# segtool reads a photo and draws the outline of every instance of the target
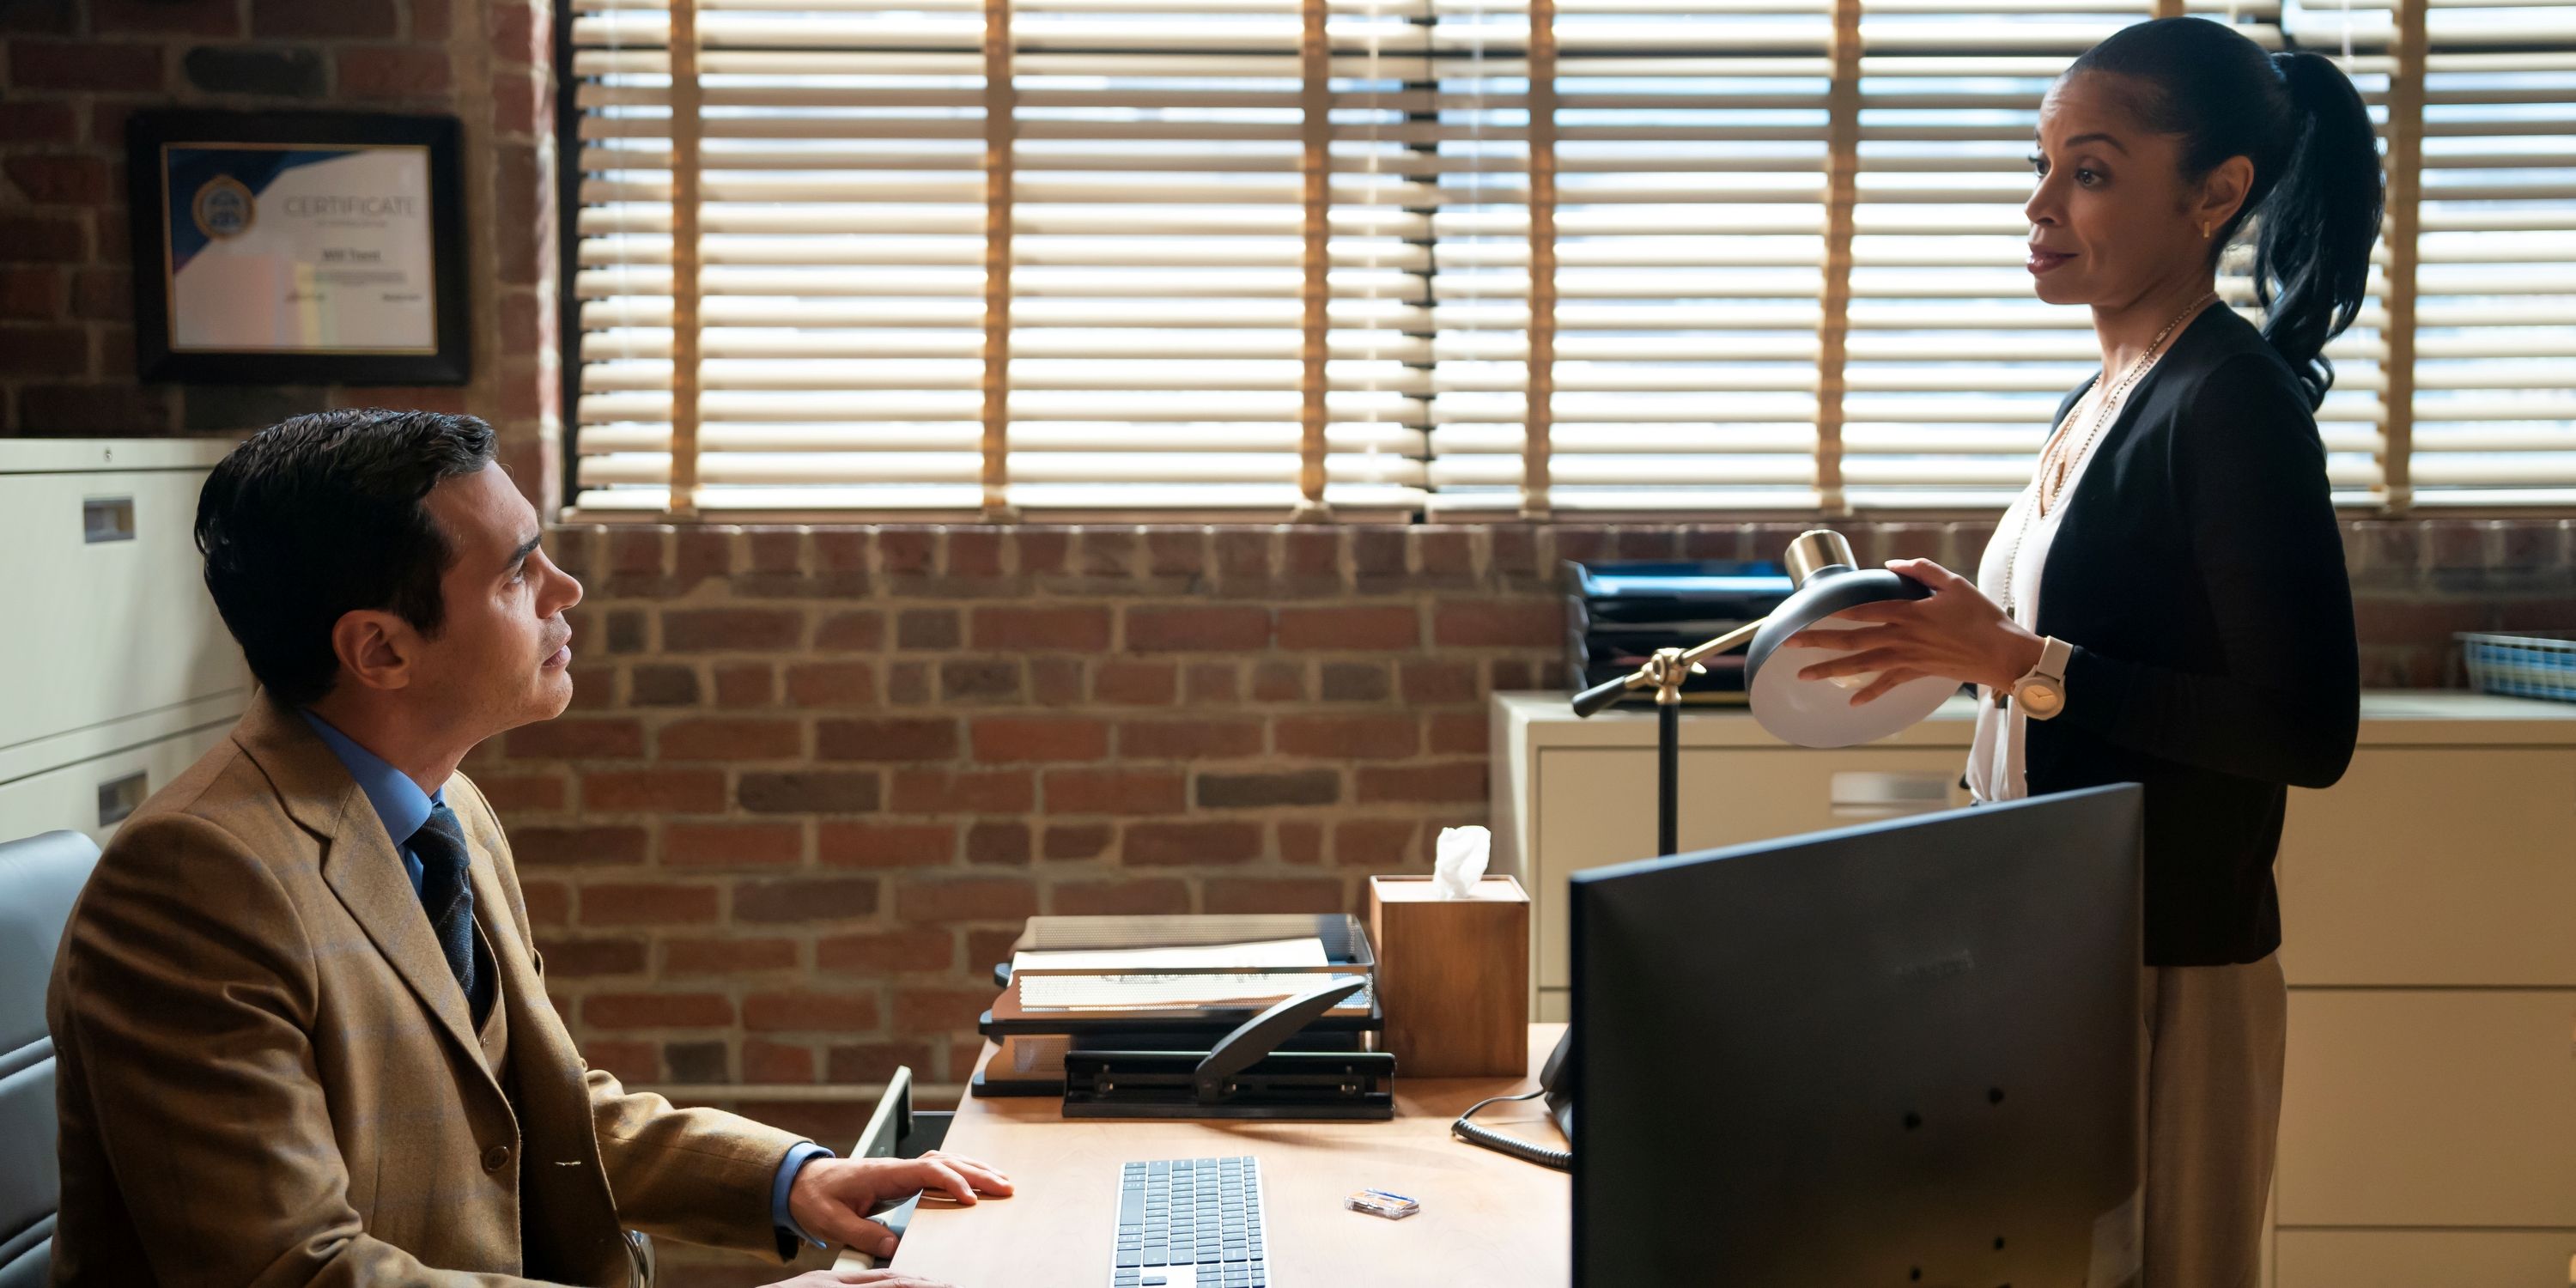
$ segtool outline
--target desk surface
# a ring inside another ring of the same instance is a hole
[[[1448,1124],[1477,1099],[1535,1089],[1534,1075],[1515,1079],[1398,1079],[1396,1119],[1380,1123],[1064,1120],[1056,1098],[964,1099],[943,1148],[994,1164],[1012,1178],[1017,1194],[966,1208],[927,1205],[914,1216],[892,1268],[969,1288],[1075,1288],[1109,1281],[1120,1164],[1128,1161],[1245,1155],[1261,1160],[1272,1284],[1293,1288],[1565,1285],[1570,1279],[1569,1177],[1451,1139]],[[1491,1106],[1476,1120],[1533,1141],[1562,1146],[1563,1140],[1536,1100]],[[1423,1203],[1418,1215],[1396,1222],[1344,1209],[1342,1201],[1351,1191],[1373,1187],[1407,1194]],[[1531,1075],[1556,1043],[1562,1025],[1535,1025],[1531,1033]]]

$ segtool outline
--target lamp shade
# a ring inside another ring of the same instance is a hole
[[[1751,642],[1745,664],[1751,711],[1764,729],[1792,744],[1813,748],[1839,748],[1881,739],[1920,722],[1959,690],[1957,681],[1927,676],[1900,685],[1863,705],[1851,705],[1851,696],[1876,678],[1875,674],[1820,680],[1799,679],[1804,667],[1842,654],[1835,650],[1782,646],[1785,640],[1807,628],[1846,629],[1865,624],[1837,619],[1840,613],[1875,602],[1925,599],[1932,593],[1921,584],[1884,569],[1855,569],[1848,545],[1834,534],[1820,532],[1801,537],[1789,560],[1801,586],[1768,617]]]

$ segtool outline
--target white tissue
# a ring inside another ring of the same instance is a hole
[[[1437,840],[1434,877],[1434,885],[1445,899],[1469,899],[1487,869],[1490,854],[1491,836],[1488,828],[1481,826],[1443,828]]]

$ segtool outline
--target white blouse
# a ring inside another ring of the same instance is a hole
[[[1999,520],[1995,535],[1983,553],[1975,583],[1998,604],[2010,601],[2016,623],[2036,633],[2042,576],[2051,544],[2074,499],[2085,468],[2108,432],[2108,426],[2067,466],[2067,478],[2052,509],[2045,515],[2031,513],[2025,530],[2025,513],[2036,506],[2041,480],[2036,476]],[[2026,797],[2024,749],[2027,720],[2017,705],[1997,707],[1992,691],[1982,688],[1966,776],[1973,798],[1981,804]],[[2090,423],[2090,405],[2079,405],[2074,416],[2078,426]],[[2002,584],[2008,560],[2011,564],[2012,586],[2007,597]],[[2019,556],[2012,553],[2018,538]]]

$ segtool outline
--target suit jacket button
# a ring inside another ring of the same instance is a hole
[[[507,1165],[511,1156],[511,1150],[506,1146],[496,1145],[487,1150],[483,1157],[483,1166],[487,1172],[497,1172]]]

